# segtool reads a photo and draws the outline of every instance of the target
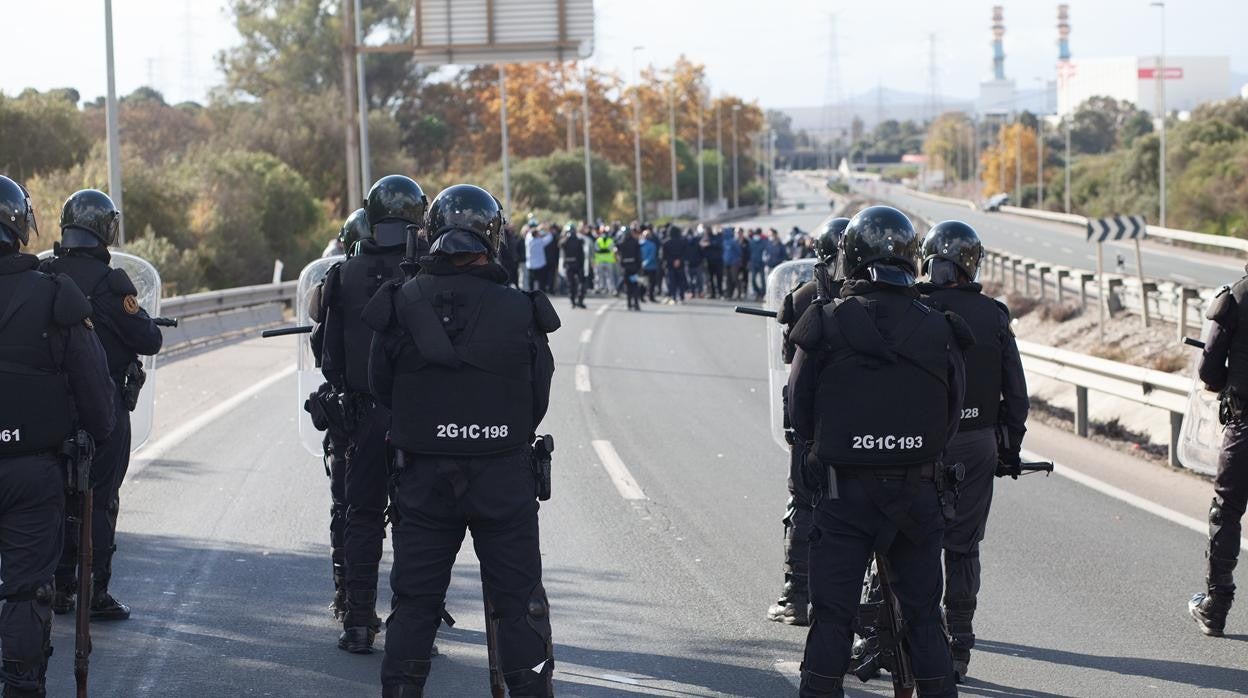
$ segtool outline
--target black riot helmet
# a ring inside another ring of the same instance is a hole
[[[337,240],[342,244],[345,253],[350,254],[353,246],[362,239],[368,238],[372,235],[365,209],[359,207],[345,219]]]
[[[910,220],[903,212],[889,206],[877,205],[860,210],[846,226],[842,242],[842,265],[846,279],[861,278],[892,285],[911,286],[918,271],[919,239]]]
[[[64,202],[59,220],[62,233],[62,247],[95,247],[101,245],[107,246],[115,244],[118,232],[120,213],[113,201],[106,193],[92,189],[84,189],[74,193]]]
[[[369,191],[364,206],[372,236],[380,247],[391,247],[405,244],[408,225],[421,225],[429,203],[427,197],[420,186],[411,178],[401,175],[388,175],[378,180]]]
[[[28,244],[31,231],[38,232],[34,209],[27,191],[24,187],[8,177],[0,175],[0,243],[10,244],[16,248]]]
[[[938,223],[929,230],[922,243],[921,249],[923,270],[934,284],[942,285],[958,281],[958,272],[964,273],[968,281],[975,280],[983,254],[983,245],[975,230],[969,225],[960,221],[952,220]]]
[[[492,259],[497,256],[505,219],[501,204],[491,193],[480,187],[468,184],[458,184],[447,188],[437,195],[429,208],[426,223],[429,238],[433,241],[430,250],[431,254],[488,254]]]
[[[828,220],[815,234],[814,248],[816,256],[821,263],[830,266],[834,266],[839,254],[841,239],[851,219],[843,217],[837,217]]]

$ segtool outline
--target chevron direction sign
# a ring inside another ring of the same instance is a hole
[[[1146,234],[1146,222],[1144,216],[1115,216],[1106,218],[1088,219],[1086,228],[1087,234],[1087,241],[1094,241],[1099,243],[1111,240],[1121,240],[1126,239],[1137,240]]]

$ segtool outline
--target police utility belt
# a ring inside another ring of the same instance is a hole
[[[552,495],[552,456],[554,449],[554,440],[552,435],[539,435],[529,447],[529,455],[530,463],[534,473],[536,486],[535,495],[539,501],[548,501]],[[400,449],[395,449],[393,461],[396,476],[404,470],[416,457]],[[481,456],[462,456],[468,458]]]

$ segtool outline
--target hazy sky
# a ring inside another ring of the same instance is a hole
[[[640,61],[665,63],[682,53],[707,65],[713,86],[771,106],[821,105],[826,96],[848,96],[874,89],[877,82],[893,89],[924,93],[929,89],[929,35],[935,34],[938,90],[947,96],[972,97],[991,68],[989,0],[595,0],[597,38],[594,65],[617,68],[626,78],[631,72],[632,46],[645,45]],[[214,54],[237,40],[220,0],[113,0],[118,89],[122,94],[151,83],[173,101],[189,98],[202,99],[208,88],[220,82]],[[6,32],[7,69],[0,75],[0,89],[11,94],[24,88],[77,87],[87,100],[105,92],[103,0],[4,0],[6,24],[23,30]],[[1070,0],[1072,53],[1077,57],[1155,53],[1160,45],[1160,12],[1146,0]],[[1248,0],[1170,0],[1166,9],[1167,53],[1231,55],[1232,71],[1248,74],[1248,43],[1242,35],[1248,24]],[[1036,76],[1052,77],[1056,54],[1056,0],[996,0],[1005,7],[1006,73],[1022,87],[1034,86]],[[836,22],[839,87],[828,84],[833,14]]]

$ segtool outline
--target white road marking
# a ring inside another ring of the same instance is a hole
[[[590,343],[593,333],[593,329],[586,329],[581,332],[579,341],[582,343]]]
[[[584,364],[578,364],[575,368],[575,387],[578,392],[591,392],[592,388],[590,380],[589,367]]]
[[[1129,505],[1203,535],[1208,535],[1208,523],[1191,517],[1127,491],[1061,464],[1055,463],[1054,473]],[[1025,450],[1022,454],[1025,460],[1043,460],[1045,458]],[[1248,539],[1241,538],[1241,549],[1248,550]]]
[[[1061,246],[1060,251],[1066,254],[1073,254],[1073,250],[1071,248],[1067,247],[1062,247]]]
[[[1200,282],[1196,279],[1185,275],[1175,273],[1171,273],[1170,276],[1174,279],[1181,282],[1195,284]]]
[[[613,304],[614,300],[609,302],[605,303],[601,306],[595,311],[595,315],[600,317],[608,311]]]
[[[609,440],[593,440],[591,444],[609,475],[619,494],[626,500],[647,500],[646,496]]]
[[[296,369],[292,365],[254,384],[246,389],[219,403],[192,419],[182,422],[179,426],[155,441],[150,441],[138,450],[133,457],[127,478],[132,478],[153,462],[161,458],[169,451],[194,434],[199,432],[216,420],[235,410],[238,406],[264,391],[276,383],[294,374]]]

